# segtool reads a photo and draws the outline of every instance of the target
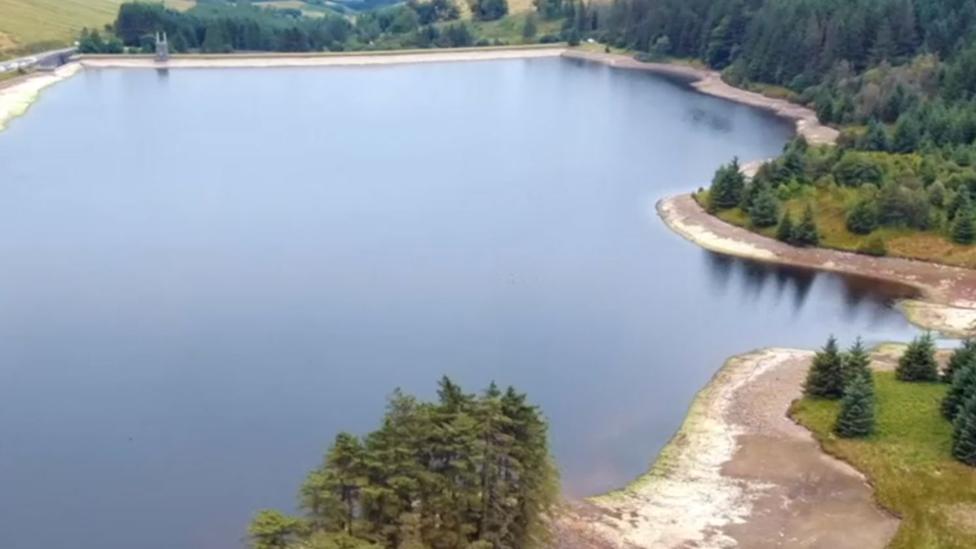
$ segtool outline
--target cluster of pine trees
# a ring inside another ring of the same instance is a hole
[[[934,340],[930,334],[924,334],[911,342],[899,359],[895,372],[896,379],[903,382],[945,382],[950,386],[941,404],[942,414],[953,426],[951,450],[953,457],[965,464],[976,467],[976,340],[967,340],[954,351],[945,369],[940,374]],[[836,435],[847,438],[864,437],[872,434],[876,427],[875,389],[868,355],[859,338],[846,353],[840,353],[835,337],[830,337],[827,343],[815,356],[804,385],[804,394],[809,397],[840,400],[841,406],[834,428]]]
[[[397,390],[390,399],[382,427],[362,438],[344,433],[338,435],[320,467],[310,472],[299,493],[304,516],[297,519],[272,510],[261,511],[248,528],[254,549],[349,549],[530,548],[542,546],[548,538],[545,517],[558,496],[558,478],[548,450],[547,424],[540,411],[512,388],[502,392],[493,384],[480,395],[468,394],[446,377],[440,381],[437,402],[422,402]]]
[[[815,108],[822,122],[845,126],[839,148],[788,147],[780,159],[761,170],[756,178],[765,182],[755,194],[762,199],[745,211],[756,228],[769,227],[777,203],[802,196],[808,187],[823,189],[834,185],[857,190],[856,198],[848,201],[848,228],[855,234],[870,234],[878,227],[905,227],[924,231],[937,230],[956,243],[970,244],[976,241],[976,54],[976,0],[613,0],[607,7],[595,8],[593,36],[616,46],[633,49],[658,57],[696,58],[723,72],[724,79],[742,87],[775,85],[791,99]],[[866,240],[865,252],[883,255],[886,246],[880,237]]]
[[[870,359],[859,338],[845,354],[840,352],[835,338],[831,336],[824,347],[816,353],[804,385],[804,394],[809,397],[840,400],[842,404],[833,430],[840,436],[847,438],[867,437],[875,431],[876,419],[874,382],[870,367]]]

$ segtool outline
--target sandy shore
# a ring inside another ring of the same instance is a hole
[[[829,547],[839,549],[883,548],[897,531],[898,521],[877,507],[865,478],[850,466],[823,453],[810,433],[786,417],[791,402],[801,396],[801,386],[813,354],[806,350],[766,349],[731,358],[696,398],[681,430],[666,447],[651,472],[628,488],[578,505],[559,523],[557,544],[561,547],[598,548],[741,547]],[[586,541],[565,543],[569,538]]]
[[[709,214],[688,194],[662,200],[657,206],[658,214],[672,230],[708,250],[749,259],[874,278],[912,287],[919,292],[918,298],[902,300],[898,305],[911,321],[921,327],[956,336],[976,335],[976,271],[972,270],[898,258],[878,258],[847,252],[817,248],[796,248],[725,222]]]
[[[10,82],[0,87],[0,130],[4,129],[10,120],[25,113],[37,98],[42,90],[77,73],[82,67],[77,63],[70,63],[50,72],[39,72]]]
[[[534,46],[510,48],[483,48],[352,53],[272,54],[260,54],[256,53],[215,55],[175,55],[167,62],[159,63],[151,56],[86,55],[78,57],[78,63],[87,68],[150,68],[155,69],[168,68],[253,68],[298,67],[362,66],[443,62],[459,62],[560,57],[566,49],[561,46]]]
[[[820,123],[814,111],[806,107],[781,99],[772,98],[753,92],[734,87],[724,82],[719,72],[684,65],[661,63],[644,63],[625,55],[586,52],[578,50],[565,50],[564,57],[602,63],[614,67],[635,70],[643,70],[678,78],[688,81],[694,89],[704,93],[747,105],[771,111],[781,117],[791,120],[795,123],[797,134],[805,137],[808,142],[815,144],[831,144],[835,142],[839,134],[837,130]]]

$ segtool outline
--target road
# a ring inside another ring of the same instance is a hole
[[[70,48],[66,48],[41,52],[28,56],[8,60],[4,61],[0,61],[0,73],[2,73],[23,68],[37,67],[48,68],[53,68],[65,63],[70,56],[77,50],[74,46]]]

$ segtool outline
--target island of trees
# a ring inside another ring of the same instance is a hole
[[[381,427],[363,437],[340,432],[319,467],[310,472],[301,488],[299,498],[303,515],[295,518],[273,510],[259,511],[248,529],[254,549],[346,549],[531,548],[544,546],[548,538],[547,516],[558,497],[558,477],[548,450],[547,423],[539,410],[513,388],[502,391],[493,384],[479,395],[468,394],[446,377],[440,381],[436,402],[422,402],[397,390],[390,398]]]

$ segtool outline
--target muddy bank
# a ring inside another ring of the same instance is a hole
[[[72,76],[78,72],[81,67],[76,63],[70,63],[49,72],[36,72],[0,85],[0,130],[4,130],[10,120],[24,114],[38,97],[41,91],[47,87]]]
[[[786,417],[790,403],[801,395],[801,386],[813,354],[806,350],[766,349],[731,358],[695,399],[683,427],[663,451],[651,472],[628,488],[575,505],[559,523],[557,543],[560,547],[601,548],[738,547],[828,547],[840,549],[883,548],[893,536],[899,522],[876,506],[865,478],[851,467],[823,453],[809,432]],[[573,538],[572,532],[579,531],[578,542],[562,543]]]
[[[266,53],[228,54],[213,55],[199,54],[173,55],[167,62],[157,62],[152,55],[82,55],[77,60],[85,68],[142,68],[165,69],[188,68],[263,68],[288,67],[368,66],[441,62],[450,62],[559,57],[566,49],[561,46],[533,46],[531,47],[450,49],[440,50],[419,50],[349,53],[298,53],[288,54]]]
[[[737,88],[724,82],[719,72],[685,65],[640,62],[630,56],[602,53],[594,53],[577,50],[565,50],[564,57],[602,63],[614,67],[635,70],[644,70],[685,80],[695,89],[701,92],[747,105],[768,110],[779,116],[793,121],[797,134],[806,138],[808,142],[815,144],[833,144],[839,135],[839,131],[820,123],[814,111],[806,107],[781,99],[771,98],[758,93]]]
[[[907,299],[899,302],[898,306],[915,325],[955,336],[976,335],[976,271],[907,259],[886,257],[878,258],[847,252],[817,248],[797,248],[727,223],[709,214],[688,194],[661,200],[657,206],[658,213],[670,228],[689,240],[711,251],[755,260],[854,275],[888,281],[916,288],[920,295],[918,299]]]

